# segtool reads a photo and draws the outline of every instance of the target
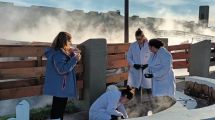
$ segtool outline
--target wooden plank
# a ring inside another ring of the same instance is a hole
[[[171,53],[173,57],[174,61],[176,59],[189,59],[190,55],[189,53],[183,52],[177,52],[175,53]]]
[[[174,61],[173,64],[173,68],[175,69],[188,68],[189,67],[189,63],[186,62],[188,61]]]
[[[21,68],[25,68],[36,67],[37,65],[37,60],[29,60],[25,61],[14,61],[0,62],[0,69],[6,69]],[[82,73],[83,71],[83,65],[80,63],[78,63],[76,68],[76,72],[78,73]],[[42,62],[42,66],[45,66],[46,64],[46,60],[43,60]]]
[[[114,75],[108,76],[107,75],[106,83],[117,83],[122,82],[128,79],[128,73],[126,72],[127,73],[122,73]]]
[[[183,44],[179,45],[176,45],[168,46],[168,49],[169,51],[180,50],[188,49],[189,50],[191,46],[190,44]]]
[[[18,87],[17,88],[3,89],[0,90],[0,100],[13,99],[15,99],[25,97],[35,96],[39,96],[43,94],[43,85],[36,85],[34,86]],[[79,90],[81,90],[82,92],[83,88],[83,80],[79,80],[81,81],[77,81],[77,83]]]
[[[0,69],[0,79],[15,79],[24,78],[39,77],[44,76],[45,68],[46,67],[33,67],[31,68],[18,68],[4,69]]]
[[[43,85],[44,83],[44,78],[40,79],[30,78],[29,79],[13,80],[2,82],[0,82],[0,90],[5,89],[17,88],[21,87],[25,87],[39,85]],[[77,80],[77,85],[79,89],[82,89],[83,87],[83,80]]]
[[[107,61],[113,61],[117,60],[126,59],[124,52],[123,54],[109,55],[107,57]]]
[[[0,89],[8,89],[12,88],[25,87],[39,85],[43,85],[44,81],[44,78],[38,79],[34,78],[30,78],[28,79],[13,80],[3,81],[5,82],[0,82]]]
[[[107,69],[113,69],[125,67],[128,67],[128,63],[127,60],[123,59],[122,60],[108,61],[107,65]]]
[[[45,47],[40,47],[28,46],[12,47],[14,46],[6,47],[8,46],[4,46],[0,47],[0,57],[31,57],[42,56],[44,55],[44,51]]]
[[[107,66],[109,67],[106,69],[113,69],[125,67],[129,67],[128,66],[127,60],[116,60],[118,61],[113,61],[109,63],[108,64]],[[174,69],[187,68],[189,67],[189,63],[186,62],[188,61],[174,61],[173,63],[173,67]]]
[[[8,89],[0,90],[0,100],[13,99],[19,98],[23,97],[36,96],[42,95],[42,91],[43,87],[42,85],[38,85],[36,86],[32,86],[24,87],[16,88]]]
[[[4,69],[19,68],[34,67],[36,67],[37,63],[37,60],[25,60],[21,61],[10,61],[0,62],[0,69]],[[43,60],[42,63],[43,67],[46,63],[46,60]]]
[[[33,67],[36,67],[36,62],[38,61],[34,60],[30,61],[29,60],[27,61],[12,61],[0,62],[0,69],[4,69],[17,68]]]
[[[43,63],[41,62],[43,62],[42,58],[44,57],[40,56],[37,56],[37,67],[39,67],[43,65]]]
[[[123,44],[108,44],[107,47],[107,53],[110,54],[124,53],[128,51],[129,47],[130,44],[125,44],[121,43]]]
[[[44,45],[40,44],[36,45],[38,44],[33,45],[35,44],[30,45],[32,44],[23,44],[25,45],[21,44],[18,44],[14,45],[0,45],[0,47],[41,47],[46,48],[51,46],[48,45]]]

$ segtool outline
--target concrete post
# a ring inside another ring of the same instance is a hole
[[[84,77],[83,75],[84,81],[84,101],[85,107],[89,108],[92,103],[105,91],[106,87],[106,64],[107,48],[107,44],[105,39],[90,39],[81,44],[82,48],[83,46],[84,52],[83,50],[82,58],[84,66]]]
[[[209,40],[205,40],[198,43],[194,44],[191,45],[191,49],[190,53],[191,55],[190,60],[189,73],[192,77],[193,76],[208,77],[209,75],[210,58],[211,56],[211,41]]]

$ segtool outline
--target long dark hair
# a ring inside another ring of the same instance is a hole
[[[53,49],[57,50],[63,48],[67,43],[67,41],[71,42],[71,38],[72,38],[71,34],[67,32],[59,32],[59,33],[55,38],[51,46]]]

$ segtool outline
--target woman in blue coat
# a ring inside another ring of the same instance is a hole
[[[76,90],[76,84],[75,67],[77,63],[80,59],[81,57],[80,52],[76,49],[72,49],[71,46],[71,40],[72,38],[70,34],[66,32],[60,32],[56,37],[53,42],[51,46],[51,48],[47,48],[45,52],[45,56],[47,57],[46,71],[45,75],[44,94],[53,96],[53,100],[51,114],[51,119],[59,119],[63,120],[63,116],[65,109],[65,107],[67,103],[68,97],[75,98],[76,98],[77,95]],[[74,52],[74,51],[78,51],[79,52]]]
[[[172,56],[169,52],[168,50],[163,47],[163,43],[160,40],[156,39],[151,39],[149,42],[149,48],[150,50],[153,54],[150,58],[148,62],[148,68],[149,74],[145,74],[145,77],[148,78],[152,78],[152,95],[155,96],[170,96],[170,97],[174,96],[175,92],[176,85],[175,84],[175,79],[173,71],[172,60]]]

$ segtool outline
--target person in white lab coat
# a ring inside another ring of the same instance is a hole
[[[119,117],[126,119],[128,118],[128,116],[124,106],[128,101],[132,99],[133,95],[129,90],[126,90],[120,91],[117,89],[113,89],[111,88],[101,95],[91,106],[89,112],[89,120],[113,120]]]
[[[172,61],[173,61],[171,53],[166,49],[163,47],[163,43],[160,40],[156,39],[151,39],[149,42],[149,48],[150,50],[153,54],[150,58],[148,62],[148,69],[149,73],[145,74],[146,79],[147,78],[151,78],[152,80],[152,95],[155,96],[167,96],[171,97],[174,96],[176,87],[175,83],[175,79],[173,71]]]
[[[148,46],[148,41],[145,36],[142,30],[140,28],[135,32],[136,41],[130,45],[127,55],[127,59],[129,64],[128,84],[129,87],[131,88],[135,88],[136,90],[135,92],[137,96],[140,96],[141,94],[141,88],[145,89],[148,92],[146,93],[150,93],[151,89],[151,80],[147,78],[144,77],[144,73],[146,72],[145,68],[147,68],[148,59],[150,58],[151,53]]]

